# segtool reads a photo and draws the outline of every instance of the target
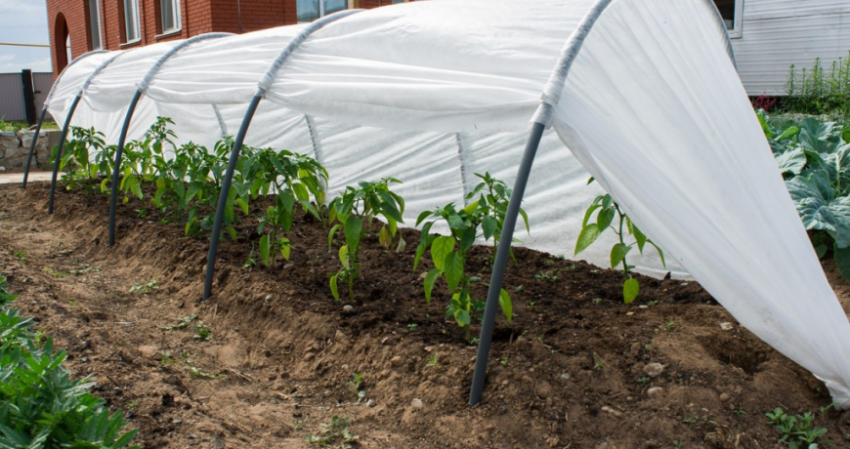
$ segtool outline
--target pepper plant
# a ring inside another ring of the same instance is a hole
[[[80,181],[87,180],[90,186],[99,176],[107,177],[111,172],[111,163],[109,159],[114,152],[114,147],[107,147],[104,140],[104,134],[92,128],[71,127],[72,139],[65,143],[65,148],[60,164],[60,170],[68,170],[66,176],[68,184],[67,188],[72,190]],[[102,181],[101,190],[105,192],[105,184],[108,178]]]
[[[474,200],[478,196],[477,204],[482,215],[481,226],[485,242],[492,237],[494,241],[494,255],[498,250],[503,226],[512,191],[504,182],[491,176],[488,171],[484,175],[478,174],[474,175],[482,180],[466,197],[467,202]],[[526,231],[530,233],[529,220],[526,212],[521,207],[518,212],[523,219]]]
[[[141,186],[144,181],[156,181],[159,176],[163,176],[162,171],[166,169],[164,150],[167,144],[174,148],[174,143],[170,138],[176,138],[175,133],[167,128],[168,124],[175,124],[169,117],[157,117],[157,119],[145,133],[142,139],[128,142],[125,146],[124,153],[124,162],[122,166],[123,177],[119,186],[124,195],[123,203],[129,202],[129,195],[135,195],[141,200],[144,196]]]
[[[359,252],[362,241],[375,218],[381,215],[386,221],[379,233],[379,241],[388,247],[397,234],[398,223],[403,223],[404,201],[401,196],[391,191],[390,183],[402,183],[396,178],[385,178],[377,182],[360,182],[357,187],[349,186],[329,204],[329,223],[339,222],[331,228],[328,236],[329,250],[331,249],[334,236],[339,229],[343,230],[346,244],[339,249],[339,259],[343,269],[331,276],[330,283],[331,292],[336,300],[340,300],[338,285],[340,281],[348,283],[349,300],[354,301],[353,284],[360,274]]]
[[[251,196],[254,200],[261,194],[277,193],[275,205],[267,208],[260,220],[258,231],[262,236],[260,240],[260,251],[263,263],[267,266],[274,265],[278,252],[284,259],[289,260],[291,248],[289,239],[282,234],[288,234],[292,227],[296,202],[305,211],[311,214],[321,221],[322,217],[317,208],[324,204],[325,198],[324,186],[329,178],[326,169],[314,159],[285,150],[277,151],[269,148],[259,150],[249,158],[244,169],[247,174],[247,179],[251,180],[250,189]],[[310,201],[315,200],[315,205]]]
[[[452,294],[450,303],[447,307],[447,315],[453,317],[457,324],[465,330],[467,340],[471,340],[471,314],[484,309],[485,301],[474,299],[471,293],[472,277],[467,274],[465,269],[469,251],[478,237],[482,236],[486,242],[492,238],[497,247],[511,192],[503,182],[487,173],[483,175],[475,174],[484,181],[467,195],[468,201],[480,195],[478,200],[459,210],[451,203],[443,207],[423,212],[417,219],[416,227],[422,224],[421,237],[414,260],[414,271],[416,270],[423,255],[429,247],[434,268],[428,272],[424,280],[426,302],[430,305],[433,289],[438,278],[444,277]],[[508,321],[512,322],[512,304],[510,296],[505,289],[501,289],[499,303]],[[437,221],[444,221],[448,224],[450,236],[441,236],[429,234],[432,227]],[[521,210],[521,214],[528,230],[528,221],[527,214]]]
[[[663,265],[666,266],[663,250],[646,237],[613,200],[607,193],[596,197],[585,213],[580,234],[576,244],[575,255],[579,254],[596,241],[599,236],[606,230],[610,228],[617,234],[619,242],[613,245],[610,256],[611,268],[615,269],[620,264],[625,278],[623,289],[623,297],[626,304],[632,303],[639,294],[640,286],[638,280],[631,275],[631,270],[635,267],[628,264],[627,258],[628,254],[636,245],[641,255],[647,243],[655,247]],[[634,242],[626,244],[626,232],[634,238]],[[594,212],[597,212],[596,222],[589,222]],[[590,178],[588,185],[593,182],[595,178]]]

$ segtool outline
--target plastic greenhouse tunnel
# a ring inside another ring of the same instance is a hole
[[[214,294],[215,265],[223,207],[241,146],[283,148],[315,158],[330,171],[329,196],[359,181],[393,177],[405,180],[396,191],[407,199],[404,223],[414,223],[420,213],[446,203],[462,204],[477,181],[470,174],[488,172],[515,185],[500,241],[511,242],[516,228],[519,245],[553,254],[572,250],[587,204],[604,190],[667,254],[666,268],[651,254],[630,259],[644,274],[694,278],[748,330],[824,381],[839,409],[850,409],[850,326],[811,246],[735,68],[735,60],[724,24],[711,0],[448,0],[410,3],[368,11],[346,10],[314,22],[237,35],[211,34],[118,52],[92,52],[72,62],[55,82],[46,107],[67,134],[69,126],[92,127],[104,132],[109,145],[140,138],[158,116],[174,118],[179,143],[192,142],[210,147],[223,136],[236,136],[210,245],[204,297]],[[499,246],[493,268],[470,398],[471,405],[481,400],[501,281],[508,262],[509,244]],[[590,262],[606,265],[609,255],[602,244],[583,253]],[[516,226],[520,203],[532,221],[530,236]],[[109,244],[133,245],[114,232],[114,192]],[[51,196],[50,209],[64,207]]]

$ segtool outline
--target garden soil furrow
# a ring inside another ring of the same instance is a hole
[[[180,223],[170,224],[147,203],[134,200],[119,207],[117,246],[107,247],[108,203],[102,195],[59,191],[54,216],[46,215],[47,186],[35,182],[24,192],[16,186],[0,186],[0,264],[21,309],[70,354],[67,365],[76,376],[92,376],[96,392],[115,410],[126,410],[144,448],[305,448],[307,435],[318,435],[334,415],[350,420],[350,429],[364,448],[748,448],[776,448],[779,435],[763,414],[780,406],[793,413],[817,412],[816,424],[829,430],[828,438],[840,448],[847,432],[835,411],[818,412],[831,401],[822,383],[746,331],[695,282],[640,278],[642,293],[633,305],[622,305],[622,276],[616,272],[519,248],[504,285],[513,296],[515,316],[512,325],[499,317],[484,401],[474,408],[466,404],[475,352],[457,325],[444,319],[449,290],[439,283],[430,306],[425,303],[421,278],[429,263],[412,272],[417,231],[401,229],[408,248],[400,253],[383,249],[374,236],[368,238],[361,256],[363,268],[354,303],[334,302],[327,284],[330,273],[339,269],[335,251],[327,252],[327,232],[318,221],[299,214],[292,232],[292,258],[270,269],[243,266],[258,237],[255,222],[238,226],[239,241],[222,241],[213,298],[201,302],[208,241],[184,236]],[[472,292],[482,298],[489,275],[490,248],[476,247],[468,266],[483,283]],[[213,331],[209,342],[195,338],[198,319]],[[353,372],[362,376],[363,399],[349,390]],[[198,316],[186,329],[162,331],[190,315]],[[827,268],[831,280],[838,282],[833,266]],[[843,299],[848,289],[842,284],[838,290]]]

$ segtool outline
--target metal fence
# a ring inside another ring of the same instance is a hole
[[[29,121],[34,122],[36,114],[40,111],[53,83],[53,73],[35,73],[25,70],[19,73],[0,73],[0,119],[7,121]],[[27,76],[32,82],[27,82]],[[31,102],[28,108],[28,98]]]

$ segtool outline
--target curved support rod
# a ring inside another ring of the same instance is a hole
[[[82,91],[74,98],[63,126],[62,131],[56,154],[54,156],[54,160],[49,197],[48,208],[48,214],[52,214],[54,201],[55,191],[60,164],[62,156],[63,147],[65,142],[72,118],[82,96]]]
[[[26,188],[28,180],[28,175],[30,171],[31,161],[34,154],[34,150],[43,122],[48,106],[55,92],[55,89],[66,72],[72,66],[76,63],[85,58],[97,54],[106,53],[106,50],[97,50],[81,55],[73,60],[63,69],[54,82],[44,102],[43,107],[38,122],[35,135],[30,149],[25,167],[22,184],[22,188]]]
[[[159,58],[151,67],[138,84],[137,89],[129,105],[118,140],[118,146],[115,155],[112,177],[112,182],[110,200],[109,238],[108,245],[114,247],[115,237],[115,221],[117,205],[117,194],[119,177],[126,138],[128,131],[134,112],[142,94],[146,92],[153,78],[162,66],[167,60],[186,47],[199,41],[224,37],[234,35],[231,33],[209,33],[196,36],[185,41],[174,47]]]
[[[558,61],[543,90],[542,103],[533,116],[533,126],[519,170],[506,215],[499,246],[493,267],[482,326],[469,400],[470,405],[477,405],[482,397],[486,374],[486,370],[500,293],[518,214],[527,183],[529,174],[545,127],[549,125],[564,88],[572,65],[579,54],[585,40],[598,20],[613,0],[597,0],[565,43]],[[729,37],[726,32],[727,50],[734,65],[735,57]],[[716,19],[720,20],[715,6],[714,10]]]
[[[40,113],[35,132],[29,151],[25,167],[21,188],[24,189],[26,188],[32,159],[35,151],[36,144],[39,138],[41,129],[46,112],[47,108],[47,102],[46,101]]]
[[[544,124],[534,123],[528,141],[509,203],[491,276],[479,343],[469,401],[469,405],[475,405],[479,403],[482,396],[486,375],[486,370],[491,344],[496,315],[499,305],[499,297],[509,256],[511,245],[520,207],[525,191],[530,171],[545,128]]]
[[[266,93],[270,89],[279,70],[295,50],[313,33],[328,24],[362,11],[363,10],[344,10],[316,20],[306,27],[287,44],[275,59],[258,84],[258,90],[251,101],[238,131],[230,157],[229,164],[223,181],[218,203],[212,234],[205,278],[203,299],[207,300],[211,296],[217,251],[221,228],[228,195],[232,179],[244,139],[254,114],[260,102]]]
[[[230,156],[228,166],[222,182],[222,187],[217,207],[212,233],[204,286],[204,299],[208,299],[211,294],[218,245],[220,233],[224,218],[224,214],[233,177],[245,136],[261,99],[263,94],[259,93],[253,97],[238,131]]]
[[[119,182],[119,176],[121,168],[122,159],[125,142],[129,126],[131,122],[133,114],[142,94],[142,90],[137,90],[128,107],[128,111],[125,117],[119,137],[118,145],[115,154],[110,199],[109,228],[108,246],[113,246],[115,242],[115,221],[117,206],[117,201]]]

